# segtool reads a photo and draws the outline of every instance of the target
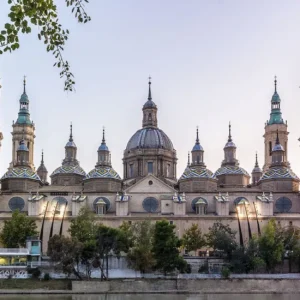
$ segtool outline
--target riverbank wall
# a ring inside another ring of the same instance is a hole
[[[252,293],[300,293],[300,279],[248,279],[237,278],[231,279],[190,279],[179,278],[175,279],[132,279],[114,280],[102,282],[98,281],[72,281],[72,293],[87,293],[91,294],[104,293],[111,293],[115,294],[120,293],[177,293],[207,294],[212,293],[229,294]]]

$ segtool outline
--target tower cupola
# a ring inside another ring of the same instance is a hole
[[[194,166],[198,165],[201,166],[205,166],[204,161],[204,150],[202,146],[200,144],[199,137],[199,133],[198,128],[197,126],[196,135],[196,141],[194,146],[191,152],[192,154],[192,164],[190,165]]]
[[[44,153],[42,150],[42,154],[41,163],[37,170],[37,173],[41,180],[44,184],[47,182],[47,178],[48,172],[46,167],[44,163]]]
[[[262,171],[260,167],[259,168],[258,159],[257,152],[256,154],[255,165],[253,170],[252,173],[252,184],[257,184],[257,183],[261,177],[262,175]]]
[[[98,149],[98,161],[96,165],[96,167],[101,166],[111,166],[111,161],[110,152],[106,144],[105,137],[105,130],[103,127],[103,133],[102,142]]]
[[[70,126],[70,135],[69,140],[66,145],[65,148],[65,158],[63,161],[63,165],[66,164],[78,164],[78,162],[76,158],[77,152],[77,147],[75,143],[74,143],[72,131],[72,123]]]
[[[23,86],[23,93],[20,98],[19,102],[20,106],[19,109],[18,118],[16,122],[18,124],[27,124],[31,125],[32,123],[31,119],[30,121],[29,104],[29,99],[26,92],[26,80],[24,75]]]
[[[143,108],[143,127],[157,127],[157,108],[156,104],[152,101],[151,84],[151,77],[149,77],[149,83],[148,81],[149,86],[148,95],[148,99],[144,105]]]
[[[274,86],[274,93],[271,100],[271,109],[270,120],[268,121],[268,125],[277,124],[283,124],[284,122],[282,118],[282,115],[280,106],[281,100],[279,95],[277,92],[277,79],[275,75]]]
[[[236,158],[236,146],[233,141],[232,139],[231,132],[231,125],[229,122],[229,134],[227,143],[225,144],[224,151],[224,159],[222,163],[222,166],[230,165],[235,166],[235,165],[238,166],[239,164],[237,159]]]

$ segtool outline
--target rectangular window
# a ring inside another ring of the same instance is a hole
[[[130,178],[133,177],[133,164],[130,164],[129,167],[129,176]]]
[[[148,162],[148,173],[151,173],[152,175],[153,171],[153,162]]]
[[[272,143],[270,140],[269,145],[269,154],[271,157],[272,153]]]
[[[170,177],[170,164],[167,164],[167,177]]]

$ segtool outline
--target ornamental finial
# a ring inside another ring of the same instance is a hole
[[[259,167],[258,163],[258,159],[257,150],[256,152],[256,156],[255,167],[258,168]]]
[[[275,93],[277,93],[277,76],[275,75],[274,79]]]
[[[102,143],[105,144],[105,128],[103,125],[103,134]]]
[[[149,79],[148,85],[149,84],[148,99],[150,102],[152,100],[151,89],[151,79],[152,79],[150,75],[148,79]]]
[[[188,161],[187,165],[189,168],[190,164],[190,152],[188,152]]]
[[[72,123],[71,121],[70,128],[70,136],[69,141],[72,142],[73,142],[72,128]]]
[[[229,121],[229,131],[228,142],[232,142],[231,129],[231,124]]]
[[[196,143],[199,144],[199,131],[198,133],[199,129],[198,131],[199,126],[197,126],[196,133]]]
[[[26,94],[26,77],[24,74],[23,84],[24,90],[23,88],[23,93]]]

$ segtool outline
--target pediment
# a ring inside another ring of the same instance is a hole
[[[155,194],[162,193],[170,194],[174,194],[176,191],[175,189],[164,182],[153,175],[151,173],[144,178],[143,178],[133,185],[127,188],[125,191],[127,194],[134,193],[147,193],[151,194],[151,193]]]

